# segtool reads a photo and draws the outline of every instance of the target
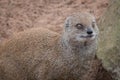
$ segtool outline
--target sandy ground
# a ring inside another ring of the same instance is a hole
[[[0,42],[2,42],[7,39],[11,37],[14,34],[21,31],[35,27],[44,27],[57,32],[60,33],[61,33],[65,18],[69,15],[76,12],[85,11],[94,13],[98,21],[100,17],[104,12],[108,5],[109,0],[0,0]]]

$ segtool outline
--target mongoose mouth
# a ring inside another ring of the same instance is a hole
[[[95,35],[88,35],[86,36],[81,36],[81,38],[91,38]]]

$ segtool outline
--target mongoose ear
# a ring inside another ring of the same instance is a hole
[[[71,17],[70,16],[66,18],[64,25],[65,28],[70,27],[71,21]]]
[[[94,10],[90,10],[89,13],[94,15],[95,13],[95,11]]]

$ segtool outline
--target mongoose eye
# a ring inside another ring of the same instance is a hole
[[[79,23],[74,26],[78,29],[83,29],[85,27],[81,24]]]

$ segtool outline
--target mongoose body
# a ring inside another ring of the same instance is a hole
[[[84,80],[84,76],[89,72],[92,60],[96,59],[95,58],[95,54],[97,47],[97,43],[98,29],[95,20],[94,16],[91,15],[87,13],[77,13],[79,14],[74,14],[68,17],[65,22],[64,30],[62,35],[59,34],[43,28],[37,28],[21,32],[17,34],[11,39],[5,43],[0,51],[0,80]]]

